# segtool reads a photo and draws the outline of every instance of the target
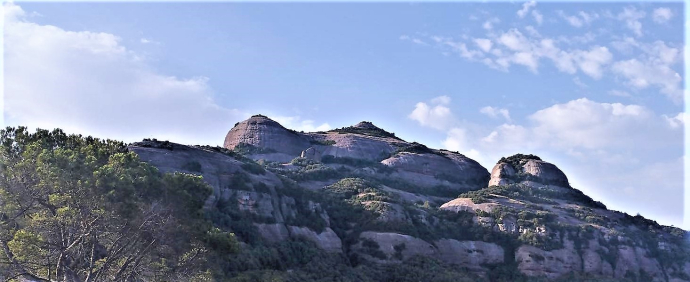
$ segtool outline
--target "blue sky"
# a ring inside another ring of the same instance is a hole
[[[232,124],[258,112],[270,116],[292,129],[311,131],[347,126],[367,119],[407,140],[459,151],[477,160],[490,170],[500,157],[518,153],[534,153],[564,169],[575,187],[617,210],[641,214],[667,224],[683,226],[683,64],[684,6],[680,3],[411,3],[313,3],[291,4],[261,3],[4,3],[4,124],[46,128],[63,127],[66,131],[130,141],[151,137],[185,143],[220,145]]]

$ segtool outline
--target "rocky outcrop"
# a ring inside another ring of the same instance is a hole
[[[511,179],[515,176],[516,172],[512,165],[505,163],[499,163],[494,166],[491,172],[489,186],[493,186],[506,185],[511,183]]]
[[[480,210],[486,212],[491,212],[493,208],[498,205],[495,203],[483,203],[477,204],[473,203],[470,198],[456,198],[442,205],[441,205],[440,209],[450,211],[456,212],[460,211],[473,212],[473,214],[476,210]]]
[[[573,247],[572,241],[566,241],[566,248],[549,251],[545,251],[532,246],[524,245],[517,249],[515,255],[515,260],[518,265],[518,269],[523,273],[529,276],[544,276],[550,279],[558,278],[568,273],[578,273],[582,268],[581,259],[577,252]]]
[[[566,187],[570,187],[567,177],[559,168],[552,164],[538,159],[521,159],[515,160],[511,163],[505,162],[500,162],[496,164],[492,170],[488,186],[501,185],[506,185],[514,183],[527,182],[530,186],[536,183]]]
[[[537,181],[547,184],[552,183],[562,184],[562,186],[568,186],[568,180],[566,176],[559,168],[554,165],[550,163],[539,160],[529,160],[522,166],[522,172],[526,174],[531,175],[535,177]]]
[[[335,158],[348,158],[359,159],[377,162],[394,152],[396,147],[392,144],[399,141],[395,139],[355,134],[351,133],[328,132],[324,134],[327,141],[335,142],[331,145],[326,145],[314,146],[320,153],[322,157],[327,156]]]
[[[611,211],[570,186],[564,173],[554,165],[531,155],[517,155],[500,160],[490,174],[476,162],[458,153],[430,149],[420,144],[406,142],[368,122],[327,132],[302,133],[289,130],[264,116],[255,116],[236,125],[226,136],[226,149],[238,149],[235,153],[219,148],[185,146],[167,142],[138,142],[128,148],[163,172],[181,172],[201,175],[214,191],[205,204],[223,222],[242,221],[237,224],[218,224],[227,230],[252,228],[243,234],[256,234],[269,244],[300,237],[331,253],[347,252],[342,256],[380,263],[399,263],[416,256],[426,256],[472,271],[481,276],[498,264],[508,262],[528,276],[562,279],[571,272],[612,279],[634,276],[645,281],[690,281],[690,263],[659,260],[665,251],[682,249],[676,235],[643,219]],[[342,178],[354,176],[372,183],[356,189],[347,184],[335,190],[323,189]],[[328,171],[325,177],[308,178],[307,167]],[[278,161],[282,164],[268,163],[263,167],[246,158]],[[344,216],[348,207],[357,208],[351,215],[361,212],[362,216]],[[461,198],[449,199],[467,190],[479,190]],[[308,158],[288,164],[295,157]],[[481,190],[487,184],[501,186]],[[426,240],[405,234],[417,234]],[[409,232],[411,228],[421,228],[416,232]],[[456,216],[448,212],[463,213]]]
[[[436,256],[438,250],[431,244],[418,238],[412,236],[395,233],[373,232],[368,231],[360,233],[360,243],[354,246],[354,250],[361,255],[366,257],[371,260],[382,262],[387,262],[404,260],[417,255],[428,256]],[[377,256],[371,253],[379,251],[385,256]],[[367,241],[374,242],[373,246],[366,243]]]
[[[256,115],[247,120],[237,123],[228,133],[225,139],[224,147],[231,150],[240,148],[248,152],[247,156],[256,160],[261,159],[286,163],[296,157],[300,157],[316,161],[349,163],[353,159],[373,163],[379,162],[394,169],[393,176],[418,185],[427,187],[443,185],[462,190],[473,190],[483,187],[489,178],[489,172],[475,161],[460,154],[447,151],[427,149],[420,153],[401,152],[392,156],[398,149],[419,145],[404,141],[369,122],[361,122],[353,126],[325,132],[302,133],[289,130],[267,117]]]
[[[228,133],[225,138],[224,145],[225,148],[232,150],[239,146],[245,146],[251,156],[257,159],[261,158],[280,161],[288,161],[299,155],[302,151],[310,146],[309,139],[302,135],[296,132],[288,130],[278,123],[265,116],[260,115],[256,115],[244,121],[237,123]]]
[[[380,162],[392,168],[396,169],[392,176],[408,181],[417,185],[429,187],[440,185],[444,185],[459,190],[474,190],[483,187],[489,178],[489,174],[487,170],[476,162],[462,155],[448,152],[437,151],[437,153],[422,153],[402,152],[394,155]]]

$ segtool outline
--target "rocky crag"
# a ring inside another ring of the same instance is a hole
[[[189,146],[151,140],[130,144],[129,149],[164,172],[176,171],[199,174],[215,191],[205,203],[217,227],[235,232],[246,248],[259,244],[275,244],[291,239],[308,240],[324,252],[342,257],[350,266],[371,262],[378,264],[399,264],[420,257],[430,258],[444,264],[465,269],[480,279],[492,280],[496,273],[512,273],[521,277],[550,280],[569,280],[572,276],[611,281],[690,281],[690,252],[686,231],[677,228],[662,226],[651,220],[610,210],[571,186],[565,174],[554,165],[532,155],[516,155],[501,159],[490,173],[475,161],[459,153],[432,149],[420,144],[407,142],[369,122],[325,132],[302,133],[287,129],[267,117],[258,115],[236,124],[227,134],[223,147]]]

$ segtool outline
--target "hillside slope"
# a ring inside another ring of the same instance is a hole
[[[501,159],[490,173],[475,161],[458,153],[432,149],[420,144],[407,142],[368,122],[326,132],[304,133],[289,130],[265,116],[258,115],[235,125],[225,138],[224,147],[189,146],[149,140],[132,144],[127,148],[164,172],[183,172],[201,175],[213,188],[213,194],[206,200],[205,209],[215,226],[233,233],[243,242],[241,256],[228,259],[225,265],[226,274],[235,279],[332,280],[333,276],[345,281],[386,280],[401,281],[457,279],[503,281],[536,280],[593,281],[690,281],[690,262],[687,232],[677,228],[662,226],[651,220],[610,210],[569,185],[566,175],[554,165],[531,155],[517,155]],[[295,247],[296,242],[308,242],[316,251],[298,243],[302,251],[285,262],[285,248]],[[417,274],[400,279],[395,272],[401,273],[401,266]]]

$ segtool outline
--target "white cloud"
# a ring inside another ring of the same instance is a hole
[[[582,11],[575,15],[569,15],[565,14],[562,10],[557,11],[559,16],[568,22],[571,26],[579,28],[585,25],[589,25],[589,24],[600,16],[596,13],[589,13]]]
[[[529,34],[530,36],[539,38],[542,35],[532,26],[526,26],[525,29]]]
[[[671,9],[666,7],[662,7],[655,9],[653,12],[653,20],[657,23],[664,23],[668,21],[673,17],[673,13]]]
[[[581,19],[576,16],[570,16],[566,15],[563,11],[559,10],[558,12],[557,10],[558,15],[560,16],[568,22],[571,26],[576,27],[582,27],[583,23]]]
[[[613,71],[627,79],[627,83],[632,87],[638,89],[644,89],[652,85],[660,88],[661,93],[665,94],[668,98],[677,103],[682,102],[682,89],[679,88],[682,81],[680,74],[675,71],[668,65],[649,62],[644,62],[637,59],[630,59],[628,60],[620,61],[613,64],[612,69]]]
[[[514,54],[496,55],[505,62],[504,68],[509,67],[511,63],[523,65],[529,68],[531,71],[536,72],[539,66],[539,59],[543,57],[550,59],[559,70],[573,75],[578,69],[589,76],[595,79],[600,79],[603,74],[604,66],[608,65],[612,60],[613,56],[606,47],[598,46],[593,46],[588,50],[580,50],[578,49],[565,51],[557,47],[552,39],[533,40],[525,36],[517,29],[512,29],[507,32],[503,33],[496,38],[496,42],[513,52]]]
[[[610,63],[612,59],[612,55],[606,47],[594,46],[588,51],[579,51],[575,52],[576,61],[581,70],[586,74],[596,79],[602,78],[602,66]]]
[[[532,13],[532,15],[535,21],[540,25],[542,24],[543,20],[543,15],[537,10],[533,10]]]
[[[409,36],[407,35],[401,35],[399,38],[400,40],[409,41],[415,44],[420,45],[427,45],[429,44],[425,42],[418,38]]]
[[[596,19],[600,18],[598,17],[600,16],[596,13],[589,13],[582,11],[581,10],[578,14],[583,20],[585,23],[589,24]]]
[[[329,131],[332,127],[327,123],[323,123],[317,126],[315,125],[315,121],[311,120],[302,120],[300,116],[272,116],[271,118],[278,122],[286,128],[291,129],[298,131],[310,132],[321,131]]]
[[[636,36],[640,37],[643,33],[642,28],[642,23],[639,21],[647,15],[644,11],[639,11],[634,7],[625,7],[622,12],[618,14],[617,18],[621,21],[625,22],[627,28],[631,30]]]
[[[451,134],[444,144],[454,144],[461,147],[476,149],[486,154],[492,151],[500,152],[508,150],[547,150],[564,153],[577,151],[581,155],[603,150],[643,150],[638,146],[643,143],[647,149],[662,148],[664,143],[682,136],[663,128],[670,128],[672,123],[677,126],[682,120],[682,115],[674,117],[658,116],[643,106],[631,104],[611,103],[601,103],[582,98],[542,109],[528,116],[529,125],[504,124],[489,130],[484,126],[468,131],[470,127],[461,134]],[[508,111],[485,106],[480,112],[494,117],[503,115],[509,121]]]
[[[516,51],[529,51],[531,48],[529,40],[518,30],[513,28],[507,32],[500,35],[497,41],[511,50]]]
[[[484,114],[490,117],[495,118],[501,116],[507,120],[505,121],[511,122],[510,113],[509,115],[509,110],[502,108],[497,108],[489,106],[487,106],[480,109],[480,113]]]
[[[494,24],[500,23],[500,21],[498,18],[494,17],[489,19],[483,23],[482,27],[487,30],[492,30],[494,26]]]
[[[535,1],[532,1],[528,2],[524,2],[521,9],[517,11],[517,15],[521,18],[524,18],[529,12],[529,11],[531,8],[536,6],[536,2]]]
[[[459,152],[473,159],[478,161],[482,159],[481,154],[476,149],[469,147],[467,134],[465,130],[461,128],[453,128],[448,131],[447,136],[442,142],[442,144],[446,149]]]
[[[523,65],[529,68],[531,71],[536,73],[538,68],[538,58],[534,53],[530,52],[518,52],[513,55],[512,60],[514,63],[518,64]]]
[[[443,96],[439,96],[432,99],[431,102],[433,104],[447,105],[450,104],[451,100],[450,96],[444,95]]]
[[[440,96],[431,100],[432,105],[422,102],[417,103],[414,110],[408,115],[408,118],[417,121],[420,125],[440,130],[446,129],[453,123],[455,119],[451,111],[447,106],[450,102],[450,97],[446,96]]]
[[[536,124],[533,130],[535,137],[550,144],[547,145],[561,148],[574,148],[599,149],[608,147],[636,145],[635,141],[648,138],[644,133],[640,132],[643,128],[653,126],[650,122],[653,117],[652,113],[644,107],[637,105],[625,105],[618,103],[598,103],[584,98],[557,105],[537,111],[528,118]]]
[[[492,44],[491,40],[483,38],[478,38],[474,39],[475,44],[483,51],[485,52],[489,52],[491,50]]]
[[[528,116],[526,125],[512,124],[503,124],[494,128],[467,125],[463,128],[456,127],[448,132],[442,143],[446,148],[461,151],[476,150],[490,162],[492,158],[511,152],[546,152],[566,154],[582,159],[596,157],[598,162],[614,163],[624,161],[631,165],[631,157],[620,157],[625,152],[634,151],[637,157],[654,156],[661,150],[682,146],[682,132],[674,129],[682,128],[684,117],[683,113],[673,117],[656,115],[648,109],[640,105],[615,103],[601,103],[582,98],[542,109]],[[503,115],[499,109],[487,107],[481,111],[490,116]]]
[[[671,117],[666,116],[668,115],[663,115],[663,117],[668,123],[671,128],[679,128],[683,126],[684,126],[685,118],[685,114],[686,113],[682,112],[677,114],[678,115]]]
[[[475,60],[480,58],[484,56],[484,53],[479,50],[473,50],[469,49],[465,43],[461,42],[454,41],[449,38],[433,37],[438,40],[437,42],[447,47],[451,48],[454,52],[458,53],[462,57],[469,60]]]
[[[121,44],[121,39],[114,34],[86,31],[69,31],[55,26],[35,24],[27,20],[25,11],[13,3],[4,3],[5,27],[4,39],[5,53],[5,113],[7,125],[25,125],[31,128],[40,127],[50,129],[58,127],[70,132],[131,141],[140,140],[145,137],[152,137],[190,143],[220,144],[224,135],[234,122],[249,115],[238,110],[224,108],[215,103],[212,90],[206,77],[180,78],[158,73],[144,59]]]
[[[661,93],[665,95],[672,101],[676,103],[682,102],[681,75],[673,69],[674,65],[682,61],[681,49],[669,46],[663,41],[657,41],[649,43],[639,42],[632,37],[627,37],[621,40],[612,42],[612,46],[618,50],[625,53],[630,54],[637,49],[642,51],[637,57],[613,63],[611,70],[616,74],[623,77],[628,85],[634,89],[643,89],[653,86],[658,87]]]

